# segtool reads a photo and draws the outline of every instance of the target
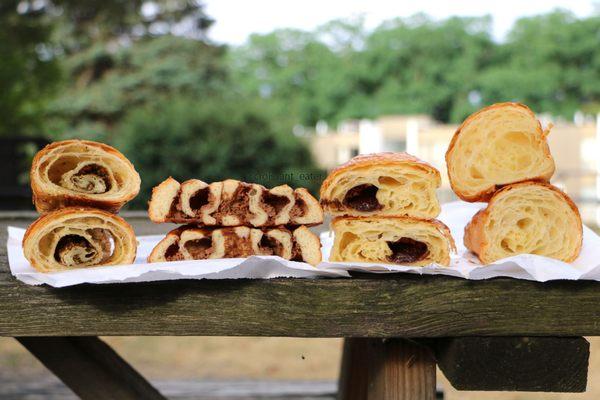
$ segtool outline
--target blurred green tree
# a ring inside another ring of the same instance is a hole
[[[315,169],[311,154],[300,138],[273,128],[272,118],[259,103],[218,98],[197,99],[181,98],[170,101],[164,101],[135,110],[117,127],[116,143],[129,157],[142,175],[142,190],[136,201],[140,204],[147,200],[151,188],[170,175],[181,181],[191,178],[200,178],[208,182],[232,178],[273,186],[284,183],[303,186],[316,191],[324,177],[321,170]]]
[[[225,83],[225,75],[221,59],[222,49],[201,41],[170,35],[165,35],[157,37],[142,39],[129,46],[119,48],[112,53],[106,46],[100,44],[83,52],[74,54],[64,62],[74,81],[48,106],[48,111],[54,118],[53,131],[62,132],[59,137],[65,135],[108,141],[112,140],[115,129],[128,113],[143,105],[155,103],[176,97],[197,98],[214,95],[223,91]],[[101,73],[96,72],[104,62],[109,66]]]
[[[283,29],[264,35],[251,35],[247,45],[232,49],[228,56],[232,71],[232,80],[236,83],[241,94],[269,100],[277,116],[289,126],[297,123],[314,124],[320,119],[333,120],[337,113],[338,103],[349,95],[346,75],[353,69],[341,55],[337,54],[327,45],[319,40],[316,33],[312,33],[289,29]]]
[[[506,43],[500,45],[493,64],[477,78],[484,103],[509,100],[520,100],[531,106],[534,110],[547,112],[571,118],[575,111],[583,109],[589,112],[600,112],[600,16],[592,16],[585,18],[579,18],[563,9],[548,14],[532,17],[523,18],[517,21],[509,33]]]
[[[490,17],[472,18],[451,18],[441,21],[435,21],[424,15],[419,14],[409,18],[396,19],[385,22],[368,37],[361,61],[357,66],[359,70],[356,88],[370,101],[369,117],[386,114],[426,113],[441,121],[458,121],[479,106],[469,103],[468,96],[475,88],[473,77],[488,65],[495,46],[490,36],[491,22]],[[350,104],[342,113],[355,117],[361,117],[361,109],[357,109],[355,104]]]
[[[206,30],[213,21],[205,15],[201,3],[187,0],[131,1],[110,0],[105,2],[82,2],[74,0],[54,0],[54,6],[61,10],[59,28],[55,33],[55,41],[64,54],[62,64],[66,72],[65,88],[49,105],[48,112],[51,122],[49,130],[63,135],[83,137],[111,142],[114,127],[132,110],[140,106],[176,96],[200,97],[210,95],[221,90],[225,75],[222,63],[224,48],[209,43],[206,38]]]
[[[56,89],[60,76],[60,70],[56,59],[52,57],[50,34],[52,26],[47,18],[43,9],[17,0],[5,0],[0,5],[0,136],[34,135],[41,128],[43,119],[42,115],[46,102]]]
[[[290,114],[295,114],[296,121],[310,125],[321,119],[334,123],[346,118],[375,117],[382,114],[427,113],[442,121],[458,120],[479,106],[469,100],[469,94],[477,88],[473,78],[488,65],[496,47],[490,36],[491,18],[452,18],[438,22],[423,15],[387,21],[370,33],[366,33],[361,19],[345,21],[333,21],[312,32],[293,30],[280,30],[264,35],[252,35],[247,44],[233,50],[230,55],[232,74],[242,89],[253,95],[268,99]]]

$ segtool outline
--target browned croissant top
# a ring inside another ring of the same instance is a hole
[[[30,172],[30,179],[33,196],[33,200],[37,210],[42,213],[70,206],[85,206],[98,208],[113,212],[117,212],[126,202],[131,200],[138,194],[140,186],[140,177],[129,160],[116,149],[106,144],[84,140],[65,140],[50,144],[41,150],[35,155]]]
[[[412,164],[430,172],[437,177],[437,180],[441,180],[439,171],[434,167],[428,163],[416,157],[405,152],[382,152],[378,153],[359,155],[354,157],[345,163],[333,169],[324,181],[321,187],[320,197],[322,198],[329,186],[339,174],[350,170],[373,166],[374,165],[390,165],[399,164],[404,165],[408,163]]]

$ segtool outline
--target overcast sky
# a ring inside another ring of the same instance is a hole
[[[251,33],[266,33],[278,28],[295,28],[310,30],[332,19],[345,18],[361,15],[365,15],[367,28],[371,29],[384,20],[400,16],[409,16],[419,12],[424,12],[437,19],[453,16],[479,16],[490,14],[493,18],[493,35],[498,40],[502,40],[514,21],[520,17],[534,15],[547,12],[557,8],[567,9],[579,16],[586,16],[592,14],[596,0],[508,0],[492,1],[470,0],[429,0],[409,1],[387,0],[305,0],[301,1],[269,0],[205,0],[206,12],[217,21],[209,32],[209,36],[218,42],[236,45],[242,44]]]

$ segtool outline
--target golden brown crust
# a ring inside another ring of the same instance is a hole
[[[429,219],[437,217],[441,210],[436,194],[436,190],[441,184],[441,177],[439,171],[427,163],[407,153],[384,152],[375,154],[360,155],[333,170],[323,182],[320,192],[320,202],[324,210],[330,213],[333,217],[344,216],[366,217],[371,216],[406,216]]]
[[[98,264],[80,266],[83,267],[109,265],[121,265],[133,263],[136,255],[137,243],[133,228],[122,218],[112,213],[94,208],[78,207],[69,207],[63,209],[49,212],[44,214],[30,225],[24,235],[22,243],[25,256],[34,268],[41,272],[50,272],[78,268],[78,266],[66,266],[56,263],[50,258],[42,256],[49,252],[54,252],[52,248],[40,248],[40,246],[50,246],[52,242],[56,246],[59,239],[71,235],[77,235],[84,231],[98,229],[105,231],[112,236],[114,249]],[[95,220],[91,223],[89,219]]]
[[[428,163],[420,159],[405,152],[383,152],[378,153],[359,155],[354,157],[347,162],[333,169],[329,174],[322,184],[320,192],[320,197],[323,197],[324,193],[330,185],[333,180],[340,174],[350,170],[368,167],[375,165],[401,165],[407,163],[412,163],[420,166],[425,170],[429,171],[435,174],[438,180],[441,179],[439,171]]]
[[[506,185],[496,185],[474,195],[470,195],[464,192],[459,188],[454,180],[452,175],[449,170],[452,161],[450,159],[455,149],[455,146],[463,129],[482,114],[491,110],[505,108],[511,108],[515,107],[521,109],[531,116],[531,118],[536,120],[536,130],[541,137],[546,137],[550,130],[543,131],[540,121],[537,120],[534,112],[527,106],[521,103],[515,102],[504,102],[490,105],[472,114],[467,118],[463,122],[458,128],[454,134],[451,140],[445,156],[446,163],[448,170],[448,177],[452,189],[459,198],[468,202],[485,202],[489,201],[496,191]],[[545,182],[549,181],[553,174],[554,170],[547,175],[529,179],[525,179],[510,183],[517,183],[535,180]],[[549,148],[547,142],[544,151],[548,157],[551,157]]]
[[[532,181],[528,181],[507,185],[493,194],[486,208],[479,210],[472,218],[465,228],[464,241],[464,245],[475,254],[476,254],[482,263],[488,264],[497,260],[489,259],[486,255],[486,251],[491,244],[488,240],[488,236],[485,230],[486,223],[495,205],[497,200],[507,193],[516,189],[528,186],[539,186],[547,188],[559,195],[576,215],[577,225],[576,229],[581,232],[583,228],[582,221],[577,207],[570,197],[565,193],[556,187],[546,182]],[[563,261],[567,262],[571,262],[575,260],[579,254],[582,246],[582,235],[578,241],[576,250],[573,256]]]
[[[99,208],[110,212],[115,213],[127,202],[134,198],[139,193],[140,181],[139,176],[131,162],[121,153],[111,146],[102,143],[91,141],[74,139],[51,143],[38,152],[34,157],[30,173],[30,181],[33,194],[32,199],[35,206],[38,212],[43,213],[65,207],[90,207]],[[48,189],[49,182],[44,181],[39,175],[45,156],[51,152],[62,147],[78,144],[99,149],[111,156],[118,158],[128,170],[132,177],[131,181],[132,185],[125,190],[121,196],[105,199],[101,197],[83,193],[80,194],[72,192],[68,193],[64,190],[59,193],[50,193]]]

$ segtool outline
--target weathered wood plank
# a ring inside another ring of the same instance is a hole
[[[346,338],[344,342],[340,371],[339,384],[338,400],[364,400],[367,396],[368,374],[368,344],[370,339],[362,338]]]
[[[201,281],[174,281],[137,284],[86,285],[60,289],[28,286],[15,280],[8,270],[5,245],[0,248],[0,336],[67,336],[126,335],[228,335],[251,336],[342,337],[410,337],[487,336],[600,336],[600,282],[575,282],[569,281],[542,283],[502,279],[471,281],[441,276],[389,275],[375,275],[353,279],[300,279]],[[0,243],[6,243],[5,222],[0,221]],[[153,226],[144,225],[143,233],[149,233]]]
[[[178,281],[120,285],[85,285],[61,289],[25,286],[9,276],[0,274],[0,336],[183,335],[296,336],[301,337],[434,337],[480,335],[489,336],[587,336],[600,335],[600,289],[598,283],[564,282],[541,284],[504,279],[484,282],[472,282],[442,277],[410,276],[349,280],[300,280]]]
[[[160,400],[166,400],[163,396],[126,362],[109,346],[96,337],[24,337],[17,340],[83,400],[137,399]]]
[[[577,392],[586,391],[589,353],[589,344],[584,338],[520,337],[464,337],[464,338],[435,339],[435,352],[439,367],[453,386],[459,390],[510,391]]]
[[[368,377],[367,400],[434,400],[436,396],[436,364],[430,349],[415,342],[403,339],[368,339]]]

